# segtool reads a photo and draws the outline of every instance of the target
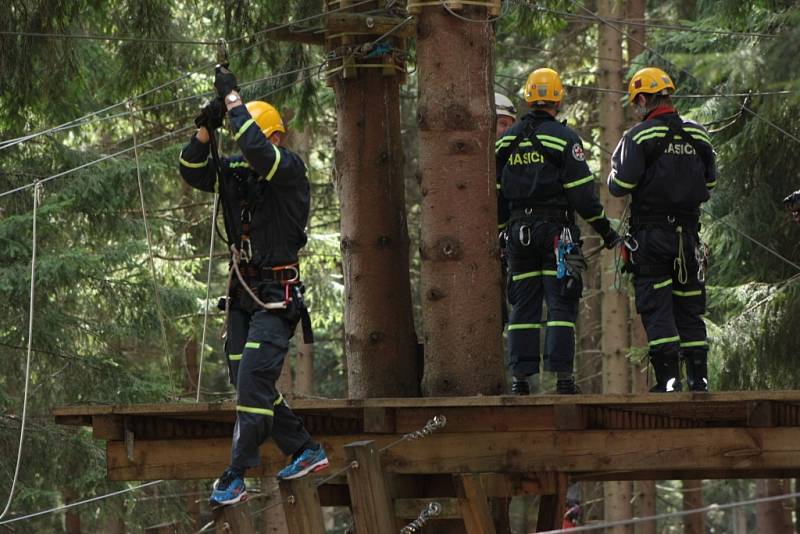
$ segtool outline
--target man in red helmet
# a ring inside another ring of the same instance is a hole
[[[247,496],[244,480],[245,470],[260,464],[259,446],[271,435],[284,454],[292,457],[292,462],[277,475],[281,479],[292,479],[327,467],[328,460],[322,447],[312,440],[301,419],[293,413],[276,387],[292,335],[301,318],[310,341],[310,325],[303,298],[297,254],[307,241],[305,230],[309,215],[310,188],[304,163],[298,155],[282,146],[286,129],[277,110],[266,102],[255,101],[244,104],[239,94],[235,75],[218,66],[215,84],[219,97],[205,108],[195,122],[199,128],[180,155],[180,174],[188,184],[203,191],[219,193],[227,237],[232,252],[231,267],[236,274],[226,296],[227,328],[225,348],[231,381],[236,387],[236,423],[233,436],[231,463],[214,485],[210,501],[212,505],[225,505],[243,501]],[[233,134],[242,154],[216,162],[209,158],[211,131],[220,126],[226,111]]]

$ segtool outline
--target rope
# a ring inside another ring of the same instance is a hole
[[[160,291],[154,257],[152,237],[148,222],[144,194],[144,189],[138,152],[137,135],[137,131],[135,119],[135,114],[131,114],[131,124],[133,136],[133,148],[142,216],[144,225],[148,249],[148,254],[153,283],[154,296],[161,333],[165,360],[170,387],[173,394],[175,393],[175,385],[172,372],[163,308],[161,300]],[[136,112],[132,99],[128,104],[132,112]]]
[[[641,22],[632,20],[610,19],[606,19],[617,23],[629,26],[633,26],[674,31],[687,32],[709,35],[721,35],[741,37],[753,37],[776,38],[780,35],[767,33],[736,31],[730,30],[708,29],[694,28],[682,25],[674,24],[661,24],[649,22]],[[537,5],[530,7],[566,18],[574,18],[582,20],[593,20],[595,17],[561,11]]]
[[[611,23],[607,20],[593,12],[581,4],[576,0],[570,0],[571,3],[606,25],[610,27],[622,35],[626,36],[631,41],[635,42],[664,61],[678,69],[699,84],[700,80],[687,70],[677,65],[654,49],[624,30]],[[745,105],[741,105],[742,109],[746,111],[756,118],[778,131],[788,138],[800,143],[800,137],[794,135],[776,124],[772,121],[760,115]],[[716,93],[717,96],[725,96],[719,93]]]
[[[405,526],[400,530],[400,534],[413,534],[421,530],[429,520],[440,515],[442,508],[439,502],[432,501],[421,511],[417,519]]]
[[[6,504],[0,516],[0,520],[6,516],[10,508],[18,480],[21,462],[27,414],[28,395],[30,379],[30,371],[34,318],[35,285],[37,243],[37,217],[38,207],[40,200],[41,186],[37,181],[33,196],[31,274],[29,303],[28,334],[23,401],[17,458],[13,477]]]
[[[363,0],[349,6],[327,11],[295,21],[277,25],[255,33],[250,36],[243,36],[227,41],[231,43],[253,38],[283,29],[290,28],[296,24],[325,17],[332,13],[356,7],[374,1],[372,0]],[[31,134],[14,142],[0,142],[0,150],[4,149],[37,137],[57,131],[61,128],[100,114],[123,105],[130,99],[122,101],[105,107],[57,126]],[[211,62],[193,70],[189,71],[174,79],[166,82],[132,97],[134,99],[138,99],[171,86],[200,72],[215,66],[216,62]],[[241,54],[259,45],[265,41],[259,41],[231,53],[230,56]]]
[[[635,518],[613,521],[591,525],[587,525],[546,531],[540,534],[570,534],[578,532],[585,532],[635,524],[691,515],[735,508],[762,503],[780,501],[800,497],[800,492],[795,492],[782,495],[759,498],[728,503],[720,505],[714,504],[698,508]]]
[[[0,525],[22,521],[52,513],[56,513],[87,504],[134,491],[161,483],[164,480],[158,480],[145,483],[140,485],[99,496],[63,505],[23,516],[10,519],[4,521],[0,521]]]
[[[63,39],[76,39],[93,40],[150,43],[173,44],[206,45],[216,45],[218,41],[213,41],[190,39],[173,39],[151,38],[120,36],[114,36],[94,34],[68,34],[18,31],[0,31],[0,35],[6,35],[28,37],[50,38]]]
[[[202,372],[204,359],[209,309],[209,304],[213,258],[217,212],[219,200],[219,195],[215,192],[212,210],[209,251],[206,290],[205,306],[202,331],[200,355],[198,370],[196,403],[200,403]]]

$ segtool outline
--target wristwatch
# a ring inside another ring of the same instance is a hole
[[[235,103],[240,100],[240,97],[236,94],[232,92],[226,96],[226,102],[230,104],[231,104]]]

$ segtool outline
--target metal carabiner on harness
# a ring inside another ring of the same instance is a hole
[[[526,247],[531,244],[531,227],[527,225],[521,225],[519,231],[519,238],[520,244]]]
[[[243,237],[240,242],[240,257],[243,262],[248,263],[252,260],[252,249],[251,242],[249,238]]]
[[[697,278],[700,283],[705,283],[706,279],[706,274],[708,267],[708,246],[700,240],[698,244],[695,248],[695,258],[698,264]]]

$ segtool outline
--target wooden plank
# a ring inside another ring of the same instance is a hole
[[[754,427],[770,427],[775,426],[775,423],[773,415],[773,407],[772,402],[763,400],[761,401],[751,401],[747,403],[747,426]]]
[[[403,19],[395,17],[391,17],[338,12],[330,14],[325,17],[325,23],[328,34],[334,35],[344,33],[357,33],[372,36],[372,35],[379,36],[393,30],[391,34],[393,37],[404,38],[409,38],[414,36],[416,31],[415,26],[415,22],[411,21],[398,28],[396,27]]]
[[[396,433],[396,419],[395,410],[388,408],[376,408],[368,407],[363,409],[363,428],[365,433]]]
[[[380,461],[380,453],[373,441],[360,441],[348,444],[344,448],[349,462],[354,463],[352,468],[347,471],[347,477],[351,501],[351,508],[357,532],[391,532],[396,529],[393,506]]]
[[[461,475],[454,475],[453,480],[456,491],[467,534],[495,534],[495,528],[489,506],[488,499],[481,482],[479,474],[463,474]]]
[[[418,441],[401,443],[385,452],[382,463],[386,472],[416,474],[442,474],[475,472],[534,473],[558,470],[586,477],[622,480],[684,478],[736,478],[742,473],[786,471],[784,478],[800,470],[800,427],[776,427],[772,428],[722,428],[651,430],[498,432],[474,433],[467,439],[458,434],[433,434]],[[216,477],[229,463],[230,441],[226,439],[193,440],[136,441],[133,461],[127,461],[123,442],[113,441],[107,443],[108,473],[112,480],[195,479]],[[347,460],[342,446],[355,440],[372,439],[382,446],[396,439],[396,435],[318,436],[332,461],[332,470],[343,467]],[[283,456],[270,441],[262,447],[262,465],[252,471],[252,476],[273,476],[286,462]]]
[[[91,416],[92,422],[91,421],[93,436],[94,439],[109,440],[123,440],[125,431],[123,418],[120,416],[99,414]]]
[[[556,428],[552,406],[535,406],[513,407],[451,407],[429,408],[409,408],[397,410],[396,415],[397,422],[396,429],[397,433],[407,433],[421,428],[432,418],[439,415],[445,415],[447,419],[447,425],[441,432],[485,432],[490,430],[500,432],[504,432],[512,430],[544,430]]]
[[[251,515],[247,501],[232,505],[220,507],[213,510],[214,530],[217,534],[251,534],[255,533]]]
[[[406,523],[418,517],[420,512],[428,506],[431,501],[435,501],[441,505],[441,512],[435,519],[462,519],[462,515],[458,499],[453,497],[437,497],[435,498],[413,498],[395,499],[394,504],[395,514],[397,518],[403,519]]]
[[[323,517],[315,480],[311,477],[304,477],[295,480],[283,481],[279,483],[282,497],[285,503],[284,507],[289,534],[325,534]]]

